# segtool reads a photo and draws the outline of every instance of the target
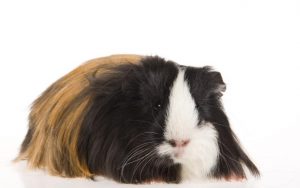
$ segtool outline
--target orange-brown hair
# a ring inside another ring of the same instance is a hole
[[[76,146],[81,125],[86,109],[90,101],[91,96],[86,91],[89,85],[88,77],[93,76],[101,77],[101,75],[112,69],[109,68],[125,63],[137,63],[141,60],[142,56],[134,55],[114,55],[110,56],[91,60],[72,71],[54,83],[33,103],[29,117],[29,129],[25,139],[23,142],[21,150],[17,160],[27,159],[30,167],[35,168],[43,168],[48,170],[52,175],[56,175],[68,177],[92,177],[93,175],[89,170],[85,161],[80,161],[77,153]]]

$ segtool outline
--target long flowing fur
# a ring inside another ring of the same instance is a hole
[[[90,104],[90,93],[87,92],[89,85],[89,77],[100,77],[109,71],[114,67],[124,63],[130,63],[135,64],[139,62],[142,57],[137,55],[115,55],[107,57],[92,60],[82,65],[57,81],[52,85],[33,103],[29,119],[29,129],[25,139],[22,144],[20,153],[17,160],[26,159],[30,167],[35,168],[42,168],[46,169],[53,175],[58,175],[68,177],[89,177],[93,176],[89,170],[85,161],[79,160],[77,150],[77,142],[81,126],[86,110]]]
[[[186,83],[186,93],[190,94],[191,100],[186,109],[193,109],[195,122],[181,121],[182,131],[186,131],[187,136],[191,136],[187,130],[187,125],[192,126],[192,131],[197,133],[192,142],[197,143],[202,137],[200,133],[204,122],[210,122],[218,136],[216,143],[217,153],[210,155],[206,152],[196,157],[197,159],[190,174],[205,168],[197,160],[207,154],[206,159],[216,159],[215,163],[207,168],[205,176],[219,179],[246,178],[245,167],[249,170],[251,174],[258,176],[260,172],[244,152],[231,128],[227,117],[224,111],[220,98],[225,89],[225,85],[219,72],[214,71],[209,67],[185,67],[171,61],[167,61],[157,56],[115,55],[88,61],[54,83],[33,103],[29,117],[29,128],[17,160],[27,160],[30,168],[41,168],[47,170],[50,174],[65,177],[83,177],[92,178],[96,175],[101,175],[125,183],[143,183],[153,181],[161,181],[171,183],[178,183],[185,180],[184,171],[186,163],[176,163],[169,155],[160,155],[157,151],[158,146],[171,144],[165,137],[166,129],[166,120],[170,115],[170,94],[175,79],[183,72],[182,83]],[[174,101],[188,101],[188,95],[182,95],[182,88],[177,91],[179,95]],[[182,114],[180,105],[178,117],[192,119],[186,114]],[[200,144],[189,147],[197,149],[204,147]],[[199,143],[215,142],[211,140],[205,140]],[[171,124],[175,125],[179,120],[176,115],[176,121]],[[195,156],[184,156],[193,160]],[[215,145],[208,144],[210,150]]]

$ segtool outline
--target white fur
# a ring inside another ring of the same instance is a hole
[[[191,180],[193,181],[206,179],[214,166],[216,165],[218,154],[219,153],[217,139],[218,135],[212,124],[205,122],[198,126],[198,113],[194,99],[191,94],[188,84],[185,80],[184,77],[185,70],[180,70],[175,81],[174,80],[169,99],[169,104],[166,121],[166,127],[164,135],[166,140],[191,140],[185,147],[181,148],[173,147],[166,142],[162,143],[157,149],[160,155],[167,155],[171,157],[175,163],[180,163],[182,166],[182,175],[183,181]]]

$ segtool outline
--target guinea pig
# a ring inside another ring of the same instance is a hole
[[[231,127],[221,102],[221,97],[226,88],[220,73],[207,66],[203,67],[197,67],[183,66],[156,56],[120,55],[114,55],[92,60],[80,66],[55,82],[34,101],[29,117],[29,129],[21,147],[20,153],[16,160],[27,160],[28,167],[44,169],[53,175],[65,177],[84,177],[92,179],[96,176],[103,176],[124,183],[139,183],[156,182],[179,183],[183,181],[218,179],[230,180],[247,178],[246,174],[259,175],[259,171],[243,150]]]

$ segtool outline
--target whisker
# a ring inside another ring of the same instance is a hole
[[[120,178],[121,178],[125,177],[123,176],[125,167],[130,164],[136,162],[140,160],[140,159],[132,161],[133,162],[129,162],[131,159],[137,156],[150,150],[151,149],[146,149],[141,151],[136,151],[139,153],[133,153],[133,156],[132,156],[128,159],[122,163],[121,170],[121,174]]]
[[[149,156],[151,157],[143,166],[141,170],[139,175],[140,179],[142,179],[141,176],[142,178],[142,173],[145,167],[151,162],[152,162],[153,159],[156,159],[156,157],[154,157],[154,155]],[[154,168],[153,164],[152,167],[153,168]],[[155,161],[154,160],[154,162],[155,162]],[[150,165],[150,167],[151,167],[151,166]]]
[[[135,174],[140,165],[142,165],[143,160],[144,162],[150,155],[150,157],[156,154],[156,152],[154,151],[149,152],[147,155],[146,155],[141,158],[138,162],[134,169],[131,180],[132,181]]]
[[[122,178],[123,177],[124,169],[126,166],[135,162],[137,162],[142,159],[139,158],[135,160],[131,161],[131,159],[133,159],[143,154],[144,153],[149,152],[147,151],[152,150],[154,149],[152,148],[157,146],[157,143],[153,142],[153,140],[152,140],[149,142],[143,143],[137,146],[130,150],[128,155],[124,159],[120,168],[121,170],[121,174],[120,178]],[[152,147],[143,149],[141,149],[147,146],[148,145]]]
[[[141,136],[149,134],[151,135],[151,134],[155,135],[156,134],[160,135],[158,133],[152,132],[144,132],[142,133],[141,133],[134,137],[129,140],[127,145],[128,145],[134,141],[136,139]]]
[[[141,144],[135,147],[131,150],[130,149],[128,156],[127,154],[126,159],[127,161],[130,156],[131,158],[131,155],[136,154],[137,151],[148,145],[152,146],[151,145],[154,143],[152,142],[147,142],[142,144]],[[152,149],[150,148],[145,148],[148,149]]]

